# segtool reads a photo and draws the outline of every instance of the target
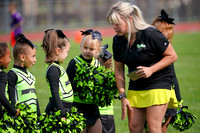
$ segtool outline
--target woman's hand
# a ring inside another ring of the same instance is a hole
[[[121,118],[122,120],[125,119],[126,115],[127,107],[128,109],[128,110],[132,111],[131,105],[130,104],[126,97],[122,98],[121,101],[122,114]]]
[[[146,67],[140,66],[136,68],[138,69],[136,73],[136,74],[140,76],[140,78],[149,78],[153,73],[151,69],[151,67]]]

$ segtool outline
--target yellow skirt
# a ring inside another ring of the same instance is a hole
[[[127,98],[129,101],[132,107],[143,108],[144,108],[155,105],[160,105],[165,104],[171,101],[170,106],[170,107],[168,105],[168,108],[175,108],[176,107],[174,102],[176,101],[177,104],[176,95],[175,97],[175,92],[172,88],[171,90],[165,89],[152,89],[150,90],[142,90],[140,91],[128,90]]]
[[[171,91],[171,95],[170,100],[168,106],[168,108],[177,108],[178,106],[178,102],[176,96],[175,91],[172,87]]]

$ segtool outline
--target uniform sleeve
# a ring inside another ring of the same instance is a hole
[[[12,107],[15,108],[16,101],[15,94],[16,90],[15,86],[17,82],[18,79],[16,74],[12,71],[12,70],[8,72],[8,89],[9,99],[11,102]]]
[[[155,29],[156,30],[152,31],[151,38],[151,45],[158,54],[163,54],[167,48],[169,44],[169,42],[164,36],[161,32]]]
[[[38,99],[37,101],[37,115],[40,116],[41,114],[39,104]]]
[[[9,114],[13,116],[16,115],[17,111],[12,107],[5,95],[5,89],[7,82],[7,77],[6,73],[1,73],[0,76],[0,99],[1,103],[8,112]]]
[[[113,56],[114,60],[118,62],[122,62],[123,60],[121,58],[121,54],[120,53],[122,52],[119,51],[120,47],[119,48],[120,45],[118,43],[117,37],[118,38],[116,35],[113,39],[113,48],[112,46],[113,50]]]
[[[67,68],[66,71],[69,78],[69,80],[72,84],[75,76],[76,70],[75,71],[76,65],[76,63],[74,59],[72,59],[69,63]]]
[[[66,71],[69,78],[69,80],[71,83],[73,91],[76,92],[77,90],[76,84],[74,84],[74,81],[73,83],[75,77],[76,71],[76,63],[74,59],[72,59],[69,63],[67,68]]]
[[[52,96],[52,104],[57,108],[55,109],[61,110],[61,114],[64,114],[65,112],[64,108],[62,104],[62,102],[59,95],[59,78],[61,73],[59,69],[59,68],[53,66],[51,67],[50,67],[47,73],[47,74],[46,78],[48,79],[50,86],[50,88]]]

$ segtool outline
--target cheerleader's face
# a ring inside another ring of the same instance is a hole
[[[68,53],[70,49],[70,45],[69,44],[64,46],[63,45],[62,49],[58,48],[59,52],[58,50],[57,60],[58,62],[63,63],[68,56]]]
[[[86,42],[81,45],[81,53],[83,57],[87,60],[89,60],[96,56],[99,50],[98,51],[99,47],[98,45],[100,44],[95,43],[92,41],[90,42]]]
[[[10,56],[11,56],[10,50],[7,48],[6,50],[6,54],[2,57],[0,54],[0,66],[4,68],[5,69],[9,68],[8,67],[8,63],[9,64],[11,60]]]
[[[29,68],[33,66],[35,64],[36,60],[36,52],[35,48],[32,49],[31,47],[27,47],[26,52],[26,53],[22,55],[21,59],[24,63],[24,67]]]

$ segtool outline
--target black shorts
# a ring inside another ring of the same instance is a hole
[[[101,115],[102,129],[102,133],[115,133],[115,128],[114,115]]]
[[[76,107],[79,113],[83,113],[84,118],[86,118],[86,124],[89,125],[94,125],[96,122],[99,117],[100,119],[100,115],[98,106],[94,104],[86,104],[74,102],[73,105],[75,107]]]

